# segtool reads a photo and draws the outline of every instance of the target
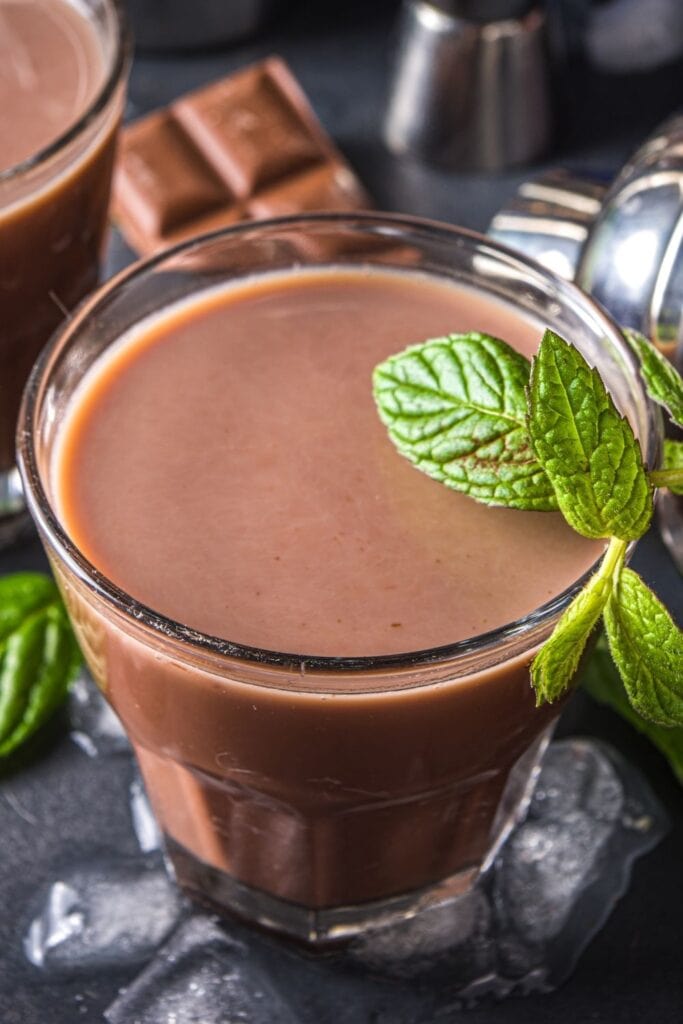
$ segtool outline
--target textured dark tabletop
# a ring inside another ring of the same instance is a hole
[[[132,76],[128,114],[130,118],[165,103],[178,94],[274,51],[288,59],[324,124],[361,175],[380,208],[427,216],[481,230],[528,171],[489,176],[444,174],[397,161],[384,150],[379,137],[395,4],[372,0],[299,4],[261,39],[230,50],[186,57],[137,56]],[[135,852],[128,815],[129,766],[125,760],[89,760],[65,737],[65,721],[59,718],[35,746],[0,776],[0,1024],[65,1024],[102,1021],[102,1011],[139,968],[57,982],[43,977],[22,958],[21,939],[33,911],[36,891],[85,850]],[[563,715],[560,732],[602,736],[637,763],[668,810],[673,826],[663,843],[636,864],[630,888],[583,955],[572,977],[555,994],[518,999],[439,1017],[439,1021],[462,1019],[469,1023],[582,1024],[586,1022],[677,1024],[683,1019],[681,944],[683,937],[683,795],[660,756],[613,714],[579,693]],[[546,161],[610,174],[683,95],[675,96],[671,69],[640,78],[602,79],[576,67],[558,85],[558,121],[555,148]],[[681,582],[655,530],[640,543],[635,564],[680,617],[683,600]],[[358,1011],[353,1018],[330,1006],[328,1021],[389,1022],[404,995],[388,986],[380,994],[381,1011]],[[37,540],[0,557],[0,573],[46,565]],[[125,261],[125,252],[115,244],[109,270]]]

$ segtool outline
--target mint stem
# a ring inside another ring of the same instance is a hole
[[[683,487],[683,468],[678,468],[674,469],[662,469],[649,472],[650,480],[654,487],[663,488],[678,488]]]
[[[604,578],[611,577],[615,586],[623,565],[627,547],[627,542],[615,537],[611,537],[599,570],[599,575]]]

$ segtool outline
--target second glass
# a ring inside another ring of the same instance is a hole
[[[24,526],[24,502],[15,465],[15,429],[21,394],[35,358],[58,324],[97,283],[105,233],[117,129],[122,115],[129,53],[122,15],[117,0],[84,0],[77,6],[67,5],[72,18],[84,19],[96,39],[102,62],[101,76],[103,82],[92,101],[63,135],[14,166],[0,170],[0,547],[11,543]],[[26,5],[28,14],[37,21],[47,16],[39,5]],[[40,94],[34,99],[39,105],[53,102],[53,98]],[[51,59],[49,54],[41,53],[39,60]],[[0,0],[0,18],[5,1]]]

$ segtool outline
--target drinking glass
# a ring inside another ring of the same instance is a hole
[[[55,141],[15,166],[0,170],[0,548],[11,544],[27,525],[24,500],[15,463],[15,429],[22,391],[36,356],[59,323],[98,282],[106,224],[117,130],[121,119],[130,54],[123,17],[117,0],[79,0],[78,8],[94,27],[101,46],[104,64],[103,85],[77,122]]]
[[[18,436],[19,463],[27,498],[94,679],[127,727],[179,883],[209,905],[317,946],[344,940],[372,925],[408,916],[467,890],[490,864],[501,841],[524,812],[544,746],[560,706],[535,707],[528,665],[587,576],[518,621],[464,641],[385,657],[317,657],[305,652],[263,650],[200,633],[143,605],[103,576],[70,539],[56,514],[51,465],[65,410],[84,373],[142,319],[221,283],[309,266],[382,267],[459,282],[539,322],[570,338],[603,375],[620,409],[630,418],[651,465],[661,440],[660,420],[648,402],[633,357],[618,328],[588,296],[550,272],[478,235],[451,227],[396,216],[340,214],[246,224],[193,241],[124,272],[83,305],[39,359],[25,393]]]

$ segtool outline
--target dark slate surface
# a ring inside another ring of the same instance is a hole
[[[132,75],[129,116],[137,115],[250,60],[277,51],[289,61],[310,96],[321,118],[360,173],[381,208],[422,215],[481,229],[525,175],[515,171],[500,176],[450,175],[398,162],[384,151],[377,135],[384,99],[394,3],[335,3],[300,3],[262,39],[234,50],[186,57],[138,57]],[[66,1024],[102,1021],[101,1013],[137,968],[60,982],[45,978],[22,958],[21,939],[35,909],[36,891],[59,875],[59,868],[89,855],[107,857],[109,850],[135,853],[128,810],[128,788],[131,770],[126,758],[92,761],[67,739],[65,719],[59,717],[29,750],[3,770],[0,780],[0,1024]],[[638,764],[668,809],[673,824],[669,835],[656,850],[636,865],[630,889],[580,960],[575,973],[559,992],[468,1010],[468,1024],[536,1024],[581,1022],[679,1024],[683,1002],[680,956],[683,914],[683,802],[681,792],[656,751],[610,712],[578,694],[563,716],[560,732],[605,737]],[[635,145],[683,96],[673,94],[677,77],[668,71],[636,79],[599,79],[580,68],[565,74],[558,87],[559,117],[556,148],[549,159],[609,174]],[[636,565],[680,616],[683,606],[680,579],[654,530],[639,546]],[[392,1020],[392,1004],[397,1017],[406,1010],[405,992],[383,985],[372,1005],[358,1011],[358,1024]],[[0,557],[0,573],[46,565],[37,541],[33,540]],[[121,248],[114,245],[111,268],[126,258]],[[438,1017],[440,1021],[458,1020],[465,1015],[455,1011]],[[340,978],[339,1003],[346,999],[348,981]],[[427,1024],[417,1009],[415,1020]]]

